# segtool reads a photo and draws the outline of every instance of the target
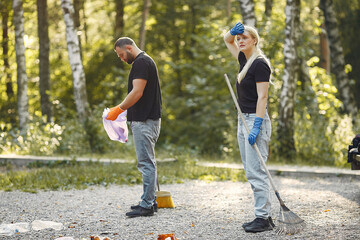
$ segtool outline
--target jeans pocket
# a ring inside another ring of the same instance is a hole
[[[154,120],[153,123],[153,130],[155,134],[155,140],[156,142],[158,138],[160,133],[160,127],[161,123],[160,120]]]
[[[269,119],[264,119],[263,123],[261,127],[260,134],[259,134],[261,138],[263,138],[266,142],[270,141],[271,135],[271,123]]]

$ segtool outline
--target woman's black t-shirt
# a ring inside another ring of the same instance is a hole
[[[271,70],[266,62],[263,58],[256,58],[253,62],[244,78],[241,80],[240,84],[236,81],[236,86],[238,97],[238,102],[242,112],[245,113],[256,113],[256,107],[258,98],[256,84],[258,82],[269,82]],[[243,68],[247,61],[244,53],[240,51],[238,56],[238,60],[240,65],[239,73]]]
[[[127,121],[144,121],[148,119],[156,120],[161,118],[161,108],[162,104],[160,87],[158,73],[156,65],[152,58],[148,55],[142,51],[135,59],[132,66],[128,79],[128,93],[130,93],[133,88],[133,79],[144,79],[147,81],[142,97],[131,107],[127,111]]]

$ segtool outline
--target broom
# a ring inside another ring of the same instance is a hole
[[[160,187],[159,185],[158,178],[156,175],[156,179],[158,190],[156,193],[156,199],[158,208],[174,208],[175,206],[171,196],[170,192],[166,191],[160,191]]]
[[[279,234],[294,234],[299,232],[306,226],[305,221],[298,216],[287,207],[285,206],[284,202],[281,198],[279,193],[276,188],[270,173],[268,170],[259,150],[255,142],[253,146],[260,160],[261,165],[263,166],[268,177],[271,185],[280,203],[280,210],[278,222],[279,223],[276,232]],[[224,74],[226,81],[232,97],[240,116],[243,123],[248,133],[250,132],[237,101],[229,80],[227,74]]]

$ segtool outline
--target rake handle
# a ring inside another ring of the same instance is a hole
[[[275,194],[280,202],[281,205],[284,205],[284,203],[282,199],[281,200],[280,195],[277,190],[275,186],[271,175],[267,168],[264,160],[256,143],[256,141],[253,146],[260,160],[261,165],[263,166],[268,177],[271,185],[273,189],[275,192]],[[239,105],[235,95],[228,77],[227,74],[224,74],[224,76],[231,94],[233,100],[239,113],[241,120],[243,123],[247,131],[247,133],[250,133],[250,131],[247,125],[242,112]]]

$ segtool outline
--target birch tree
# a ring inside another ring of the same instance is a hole
[[[80,53],[78,38],[76,33],[76,29],[74,25],[73,17],[74,9],[71,0],[61,0],[61,7],[63,12],[66,28],[66,38],[67,42],[68,54],[72,72],[73,80],[73,85],[75,102],[78,116],[83,123],[85,122],[88,116],[88,111],[89,105],[87,100],[86,85],[86,80],[81,58]]]
[[[139,43],[140,49],[145,49],[146,30],[145,28],[146,26],[146,21],[148,17],[149,11],[151,4],[151,0],[144,0],[144,3],[142,15],[142,20],[140,30],[140,36]]]
[[[335,13],[334,5],[332,0],[320,0],[320,7],[324,14],[326,31],[329,42],[330,52],[330,65],[331,71],[335,76],[339,93],[340,93],[340,98],[343,102],[344,107],[344,111],[352,116],[355,123],[355,118],[358,112],[357,106],[355,100],[348,77],[345,71],[345,63],[343,49],[341,43],[340,34]]]
[[[79,46],[81,56],[82,58],[82,37],[83,35],[85,39],[85,43],[87,42],[87,38],[86,25],[85,19],[84,8],[85,0],[73,0],[74,13],[73,16],[74,25],[77,33],[78,38]],[[82,23],[81,24],[81,19],[80,15],[81,11],[83,14],[82,19],[83,23],[83,27],[81,27]]]
[[[50,44],[48,32],[48,19],[47,4],[47,0],[37,0],[38,25],[39,49],[39,75],[40,81],[39,86],[40,90],[41,106],[42,115],[47,117],[47,121],[50,122],[52,117],[51,104],[49,95],[50,87],[50,69],[49,58]]]
[[[15,45],[17,68],[17,107],[19,119],[19,126],[21,135],[26,135],[27,128],[29,116],[28,108],[27,81],[26,67],[25,56],[24,33],[24,13],[22,4],[22,0],[13,0],[13,10],[14,12],[13,21],[15,29]]]
[[[278,132],[278,139],[280,143],[279,154],[281,157],[290,158],[294,156],[296,152],[294,140],[294,114],[295,102],[296,84],[298,77],[299,70],[298,65],[298,57],[296,49],[297,47],[297,27],[300,23],[299,19],[300,15],[300,0],[287,0],[285,9],[286,21],[285,34],[284,51],[283,49],[285,65],[283,80],[283,84],[281,89],[280,98]]]
[[[255,27],[256,25],[256,21],[254,7],[255,9],[254,1],[252,0],[238,0],[238,1],[240,5],[241,12],[243,19],[243,23],[247,25]]]

